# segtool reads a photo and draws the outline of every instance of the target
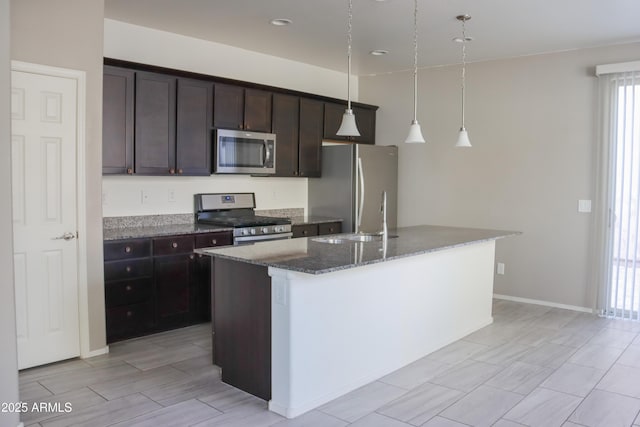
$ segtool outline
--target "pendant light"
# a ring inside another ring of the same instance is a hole
[[[456,38],[453,40],[462,44],[462,71],[461,78],[462,100],[462,122],[457,141],[456,147],[462,147],[467,148],[472,146],[469,139],[468,133],[465,127],[465,95],[466,73],[466,43],[474,40],[470,37],[467,37],[465,25],[466,21],[470,20],[471,16],[467,14],[456,16],[456,19],[460,21],[462,25],[462,38]]]
[[[349,0],[348,5],[348,30],[347,34],[348,48],[347,52],[348,64],[347,89],[348,93],[348,101],[347,108],[343,115],[341,124],[336,134],[340,136],[361,136],[357,128],[355,117],[351,108],[350,86],[351,70],[351,65],[352,25],[352,0]]]
[[[422,134],[420,126],[417,119],[417,95],[418,87],[417,89],[418,53],[417,21],[418,5],[418,0],[414,0],[414,74],[414,116],[410,126],[409,133],[404,143],[425,143],[425,140]]]

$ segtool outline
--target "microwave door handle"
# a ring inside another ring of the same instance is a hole
[[[270,151],[268,148],[268,141],[264,141],[263,151],[264,153],[264,165],[267,165],[270,159],[271,155]]]

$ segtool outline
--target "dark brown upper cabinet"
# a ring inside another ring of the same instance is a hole
[[[299,139],[298,176],[307,177],[319,177],[321,174],[321,150],[323,134],[324,102],[301,97],[300,104]]]
[[[244,129],[246,130],[258,132],[271,132],[272,128],[272,93],[267,91],[255,89],[245,89],[245,96],[244,121]]]
[[[213,85],[209,82],[190,79],[178,79],[177,95],[176,138],[176,173],[184,175],[211,175],[211,134],[213,99]]]
[[[272,93],[267,91],[256,89],[245,89],[239,86],[235,86],[224,84],[216,84],[214,90],[214,106],[213,125],[215,128],[230,129],[238,129],[259,132],[271,132],[272,97]]]
[[[103,132],[102,139],[103,161],[103,174],[132,174],[134,170],[134,101],[135,71],[111,66],[104,66],[103,85]]]
[[[223,84],[215,84],[214,89],[213,125],[215,128],[232,129],[243,129],[244,125],[244,90],[242,87]]]
[[[272,131],[276,136],[276,175],[283,177],[293,177],[298,176],[298,158],[299,136],[299,107],[300,101],[299,97],[295,96],[280,94],[273,94]]]
[[[361,135],[352,137],[342,136],[338,136],[336,133],[342,121],[342,117],[346,108],[346,104],[329,103],[325,103],[324,130],[324,138],[336,141],[355,142],[369,144],[375,144],[375,119],[376,111],[373,109],[360,107],[351,105],[355,116],[358,129]]]
[[[135,129],[135,172],[141,174],[158,175],[175,174],[176,134],[175,130],[176,122],[176,77],[155,73],[139,72],[136,74]]]
[[[169,75],[141,72],[136,73],[135,170],[135,174],[158,175],[211,175],[211,124],[213,97],[213,86],[210,82],[178,78]]]

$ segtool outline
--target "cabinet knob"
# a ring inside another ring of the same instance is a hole
[[[189,259],[194,260],[195,259],[195,255],[193,254],[192,253],[189,257]]]
[[[329,227],[329,232],[333,233],[332,232],[334,231],[332,227]]]
[[[175,174],[175,170],[174,168],[170,168],[169,171],[170,174]]]
[[[127,174],[133,174],[133,169],[131,168],[127,168]]]
[[[124,250],[126,254],[127,253],[131,253],[132,249],[130,246],[126,246]]]
[[[204,256],[202,254],[198,254],[198,258],[202,258]]]
[[[296,176],[298,175],[298,171],[293,171],[293,175]]]
[[[217,243],[217,239],[211,239],[211,243],[212,245],[216,245]]]
[[[176,242],[172,242],[171,247],[175,249],[176,248],[178,247],[178,243]]]
[[[178,169],[178,174],[183,174],[183,169]]]
[[[308,231],[307,230],[303,230],[302,233],[303,235],[307,235],[308,233]]]
[[[126,266],[125,271],[128,273],[132,271],[132,270],[131,266]]]
[[[131,311],[127,311],[126,316],[128,318],[132,317],[133,313]]]
[[[128,292],[132,290],[130,289],[132,289],[130,285],[127,285],[125,288],[125,290]]]

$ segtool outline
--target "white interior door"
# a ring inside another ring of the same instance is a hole
[[[80,352],[78,291],[77,198],[76,174],[77,112],[77,81],[73,79],[13,70],[11,108],[12,116],[13,219],[15,284],[19,369],[26,368],[78,356]]]

